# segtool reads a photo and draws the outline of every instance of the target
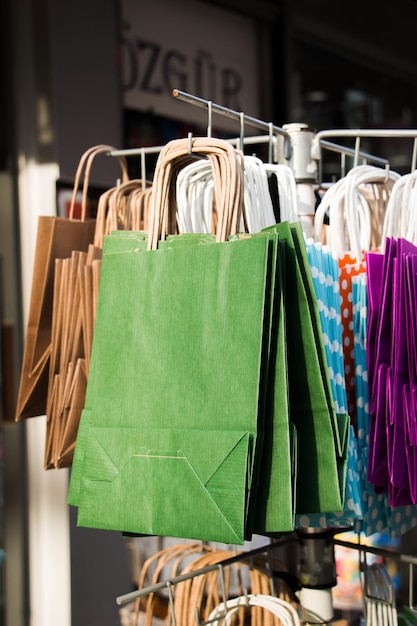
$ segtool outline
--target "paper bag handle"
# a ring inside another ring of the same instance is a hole
[[[176,203],[174,190],[176,177],[178,170],[190,163],[194,158],[208,158],[211,164],[214,186],[214,202],[217,215],[216,234],[216,241],[225,241],[230,234],[236,233],[240,220],[243,204],[243,159],[241,154],[230,144],[224,140],[205,137],[195,137],[192,142],[192,152],[187,139],[172,140],[161,150],[156,164],[152,191],[150,201],[149,230],[148,249],[156,249],[159,241],[169,233],[175,234],[177,230],[176,225]]]
[[[100,154],[106,154],[116,149],[111,146],[104,144],[100,144],[90,148],[83,153],[79,162],[76,173],[74,183],[72,196],[69,213],[69,218],[74,220],[74,209],[77,195],[81,179],[84,169],[85,169],[83,185],[81,220],[85,221],[86,217],[88,188],[91,170],[94,158]],[[129,179],[128,175],[127,162],[124,157],[118,156],[117,158],[121,168],[122,176],[122,180],[125,181]]]
[[[102,248],[105,235],[110,235],[113,230],[131,230],[133,222],[132,217],[129,212],[127,198],[140,190],[143,194],[142,187],[142,180],[136,179],[132,179],[121,183],[120,185],[112,188],[101,194],[98,204],[94,241],[96,247]]]

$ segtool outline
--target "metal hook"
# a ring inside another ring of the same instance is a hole
[[[360,137],[358,136],[356,136],[355,143],[354,162],[354,167],[356,167],[357,166],[359,161],[360,143]]]
[[[227,605],[226,590],[225,583],[224,570],[222,564],[219,564],[218,567],[220,579],[220,588],[223,599],[225,613],[227,614]]]
[[[389,182],[390,178],[390,165],[388,162],[385,166],[385,173],[384,184],[386,184]]]
[[[416,169],[417,165],[417,137],[415,137],[413,143],[412,161],[411,164],[411,172],[412,172]]]
[[[273,162],[273,123],[269,121],[269,134],[268,153],[268,162],[272,164]]]
[[[170,609],[171,607],[171,614],[172,624],[173,626],[177,626],[175,612],[174,605],[174,601],[172,589],[172,585],[171,581],[167,581],[166,583],[166,587],[168,590]]]
[[[269,572],[273,573],[274,569],[274,557],[273,552],[274,551],[270,550],[267,552],[268,564]],[[269,578],[269,582],[270,594],[274,596],[276,594],[274,577],[272,574]]]
[[[190,155],[192,154],[192,150],[193,134],[194,133],[190,132],[188,134],[188,154]]]
[[[417,613],[417,609],[414,605],[414,575],[413,577],[414,571],[414,566],[411,562],[409,565],[409,585],[408,583],[409,589],[408,588],[409,596],[409,606],[410,610],[414,613]]]
[[[240,148],[242,151],[243,153],[244,149],[244,132],[245,116],[243,112],[240,112]]]
[[[346,174],[346,154],[343,152],[342,151],[340,155],[341,159],[341,175],[343,178]]]
[[[250,606],[250,602],[247,588],[245,587],[243,590],[243,597],[245,602],[245,606],[249,607]]]
[[[208,112],[208,120],[207,133],[207,137],[210,138],[212,137],[212,102],[211,100],[207,102]]]

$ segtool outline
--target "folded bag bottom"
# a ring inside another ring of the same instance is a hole
[[[248,471],[254,435],[246,432],[236,431],[166,429],[147,429],[140,432],[132,428],[110,428],[90,427],[86,442],[78,506],[78,525],[143,534],[179,537],[243,544],[245,537],[245,513],[248,494]],[[84,410],[82,420],[87,419]]]

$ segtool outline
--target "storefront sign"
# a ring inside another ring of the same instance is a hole
[[[238,111],[242,110],[253,116],[258,116],[257,50],[254,24],[251,20],[234,13],[194,0],[122,0],[122,35],[121,48],[122,86],[125,108],[149,112],[169,118],[205,124],[205,113],[200,109],[176,100],[172,95],[172,89],[179,89]],[[236,123],[216,115],[216,126],[236,130]]]

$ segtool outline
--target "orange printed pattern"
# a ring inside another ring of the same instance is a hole
[[[366,271],[366,266],[365,261],[357,262],[356,256],[350,252],[346,252],[339,259],[339,265],[340,275],[339,279],[341,302],[342,332],[346,389],[348,408],[348,412],[352,420],[352,424],[356,425],[356,390],[355,371],[354,348],[353,313],[352,304],[352,276],[356,276]]]

